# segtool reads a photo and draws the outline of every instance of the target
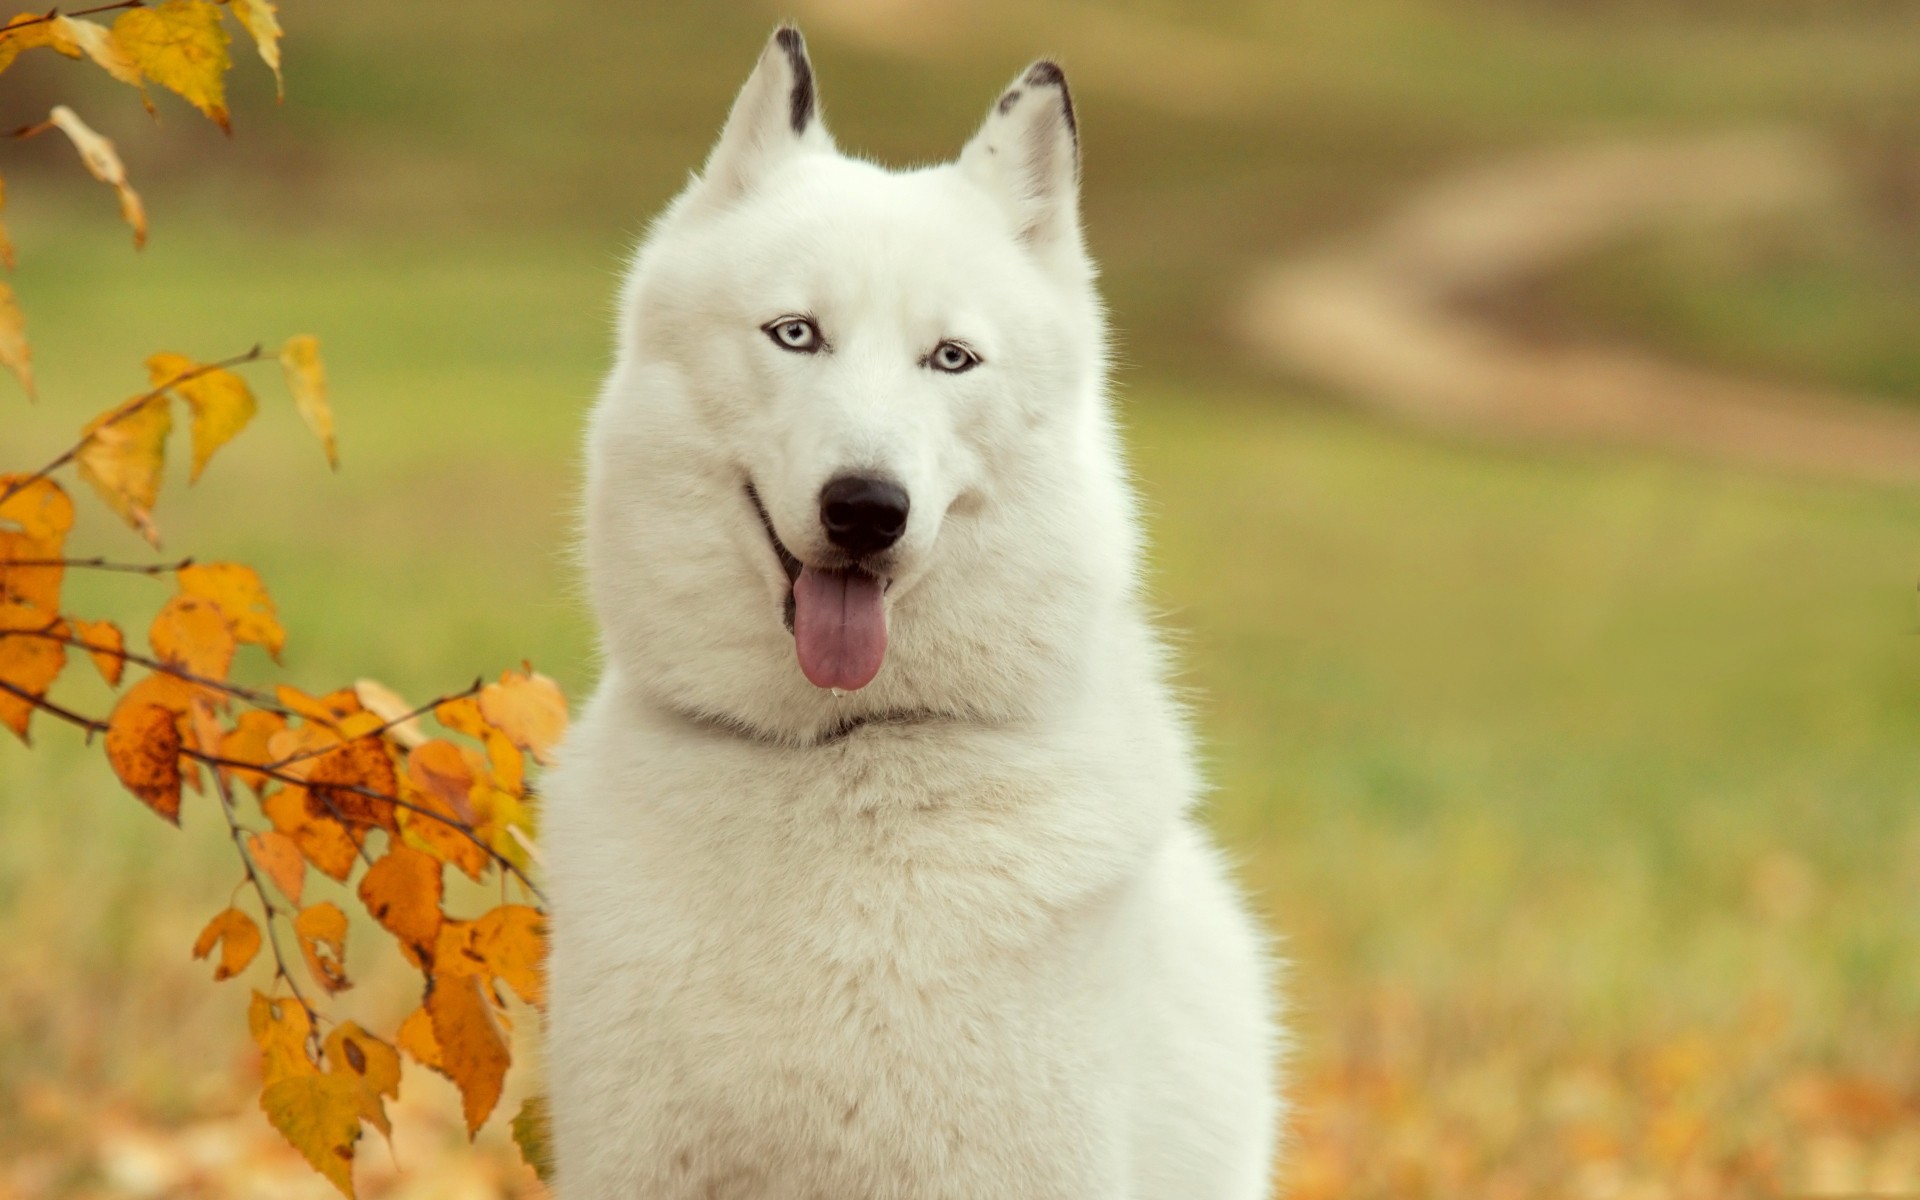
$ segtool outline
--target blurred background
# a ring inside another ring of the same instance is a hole
[[[1007,78],[1043,52],[1065,63],[1082,112],[1088,240],[1103,266],[1121,351],[1114,389],[1153,529],[1152,591],[1180,645],[1216,787],[1206,811],[1289,958],[1296,1106],[1281,1182],[1297,1197],[1709,1197],[1920,1192],[1920,248],[1920,7],[1905,0],[1297,0],[1293,1],[827,0],[694,6],[286,0],[286,103],[247,44],[234,45],[232,140],[166,94],[159,124],[88,65],[28,55],[0,79],[0,128],[30,123],[63,100],[117,142],[154,218],[151,245],[135,255],[112,204],[56,136],[0,146],[41,401],[0,396],[0,463],[28,469],[65,447],[88,416],[145,386],[144,356],[166,348],[207,360],[308,331],[327,349],[343,462],[333,475],[267,377],[260,421],[189,493],[182,470],[159,509],[169,551],[259,565],[288,626],[287,674],[314,691],[370,675],[420,700],[527,659],[583,697],[595,662],[569,555],[579,424],[607,358],[611,298],[624,251],[700,160],[776,18],[801,20],[841,146],[898,165],[953,155]],[[0,1196],[327,1196],[254,1110],[244,982],[214,987],[187,947],[237,882],[221,824],[203,802],[173,831],[128,797],[68,729],[42,722],[35,750],[0,744]],[[535,1196],[495,1125],[468,1150],[448,1084],[411,1071],[395,1151],[362,1145],[363,1196]],[[415,1000],[362,936],[351,1010],[389,1030]],[[71,595],[105,616],[151,612],[154,583],[131,577],[74,581]],[[135,538],[84,495],[74,552],[143,557]],[[103,707],[76,673],[74,703]]]

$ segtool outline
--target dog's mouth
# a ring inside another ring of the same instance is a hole
[[[799,665],[810,682],[823,689],[853,691],[865,687],[877,675],[886,655],[888,631],[883,597],[889,581],[858,566],[826,568],[804,564],[780,539],[755,487],[749,481],[744,488],[790,585],[783,604],[783,622],[794,637]]]

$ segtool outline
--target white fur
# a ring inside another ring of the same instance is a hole
[[[772,42],[745,88],[708,166],[650,231],[625,288],[617,355],[588,434],[587,561],[606,669],[552,776],[545,838],[554,888],[550,1084],[564,1200],[702,1197],[1250,1200],[1266,1194],[1277,1114],[1268,953],[1190,812],[1200,786],[1160,645],[1141,610],[1135,511],[1105,395],[1105,326],[1077,221],[1077,148],[1063,84],[1025,73],[956,163],[897,174],[838,154],[814,111],[803,132],[790,127],[799,56]],[[805,561],[827,553],[815,509],[824,481],[845,470],[883,471],[907,488],[913,508],[885,596],[892,640],[877,679],[842,697],[807,682],[781,614],[789,583],[743,488],[753,482],[783,542]],[[812,314],[834,348],[814,356],[782,351],[760,328],[785,314]],[[985,361],[967,374],[941,374],[921,362],[942,338],[965,338]]]

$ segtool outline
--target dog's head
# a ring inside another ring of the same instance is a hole
[[[597,408],[589,443],[588,564],[611,670],[645,699],[777,737],[805,740],[854,718],[921,713],[1010,720],[1070,681],[1104,610],[1121,601],[1133,579],[1129,505],[1104,403],[1105,329],[1078,221],[1078,129],[1065,78],[1052,62],[1035,63],[999,96],[957,161],[900,173],[840,154],[824,126],[812,68],[798,30],[781,28],[766,47],[704,168],[649,232],[625,285],[615,366]]]

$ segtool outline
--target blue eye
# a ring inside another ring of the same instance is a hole
[[[818,327],[811,318],[787,315],[763,327],[764,332],[782,349],[798,353],[813,353],[821,349],[823,342]]]
[[[943,372],[953,374],[963,373],[980,364],[981,359],[971,348],[958,341],[946,340],[938,344],[926,360],[926,365]]]

